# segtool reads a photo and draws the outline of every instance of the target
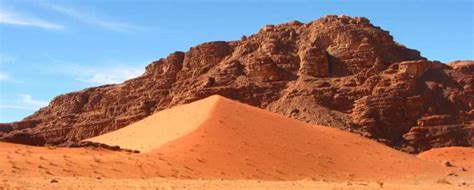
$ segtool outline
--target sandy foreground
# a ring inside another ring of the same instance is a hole
[[[474,184],[474,175],[472,171],[474,153],[473,149],[454,147],[454,151],[444,148],[442,155],[436,154],[435,160],[426,160],[438,164],[437,160],[451,160],[454,166],[449,168],[449,170],[462,176],[449,176],[442,172],[438,177],[427,177],[416,180],[399,180],[395,179],[379,180],[358,180],[346,179],[342,180],[306,179],[287,181],[244,179],[178,179],[184,176],[173,177],[169,176],[160,177],[140,176],[135,174],[142,174],[137,169],[144,165],[137,158],[141,154],[135,154],[107,151],[109,150],[82,148],[78,149],[64,148],[57,148],[53,149],[1,143],[2,150],[0,156],[0,189],[428,189],[470,189]],[[456,162],[457,156],[453,157],[448,153],[456,153],[460,150],[470,153],[462,160],[467,161],[461,165]],[[107,160],[102,163],[95,158],[106,155],[116,158],[121,157],[122,163],[115,163],[111,160]],[[432,159],[429,154],[440,151],[436,149],[422,154],[425,159]],[[458,173],[460,167],[466,167],[468,171]]]
[[[388,183],[369,181],[354,181],[340,182],[318,181],[307,181],[303,180],[297,181],[272,181],[250,180],[198,180],[168,179],[159,178],[141,179],[99,179],[80,177],[45,177],[43,178],[31,178],[9,179],[3,179],[1,184],[3,189],[96,189],[153,189],[166,190],[189,189],[203,189],[218,190],[222,189],[235,190],[239,189],[258,190],[292,190],[297,189],[310,190],[319,189],[342,190],[386,189],[401,190],[413,189],[422,190],[427,190],[438,189],[442,190],[459,189],[469,189],[473,187],[440,183],[417,183],[413,184],[399,183]],[[58,181],[53,183],[50,181]]]
[[[310,125],[301,122],[217,96],[214,96],[189,104],[162,111],[129,126],[88,140],[141,151],[140,154],[89,148],[71,148],[35,147],[5,143],[0,143],[0,189],[59,189],[239,189],[432,189],[468,189],[474,187],[474,149],[470,148],[454,147],[434,149],[416,156],[400,152],[375,142],[350,133],[327,127]],[[441,164],[449,160],[449,165]]]

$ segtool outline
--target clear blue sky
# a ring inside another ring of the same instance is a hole
[[[312,1],[295,0],[263,1],[226,1],[220,0],[196,1],[106,0],[57,1],[13,0],[0,0],[0,122],[9,122],[18,120],[32,113],[56,96],[60,94],[106,83],[116,83],[141,74],[148,63],[165,56],[174,51],[186,51],[190,47],[206,41],[225,40],[236,40],[242,36],[256,33],[264,24],[276,24],[296,20],[307,22],[328,14],[342,14],[367,17],[375,24],[390,32],[398,42],[421,51],[428,59],[446,62],[462,59],[474,59],[473,16],[473,0],[441,0],[383,1],[379,0],[363,1],[340,0]]]

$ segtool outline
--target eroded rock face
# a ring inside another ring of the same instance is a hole
[[[67,144],[115,130],[163,109],[197,100],[214,94],[218,94],[313,124],[321,124],[356,132],[409,152],[417,152],[434,147],[457,145],[462,146],[474,146],[473,122],[474,110],[473,63],[468,61],[445,64],[426,60],[415,50],[409,49],[395,42],[389,33],[373,25],[365,18],[341,16],[328,16],[305,24],[295,21],[286,24],[265,26],[258,33],[238,41],[205,43],[192,48],[187,52],[176,52],[147,66],[144,75],[120,84],[90,88],[56,97],[48,106],[19,122],[0,125],[0,138],[4,141],[38,145],[47,144]]]

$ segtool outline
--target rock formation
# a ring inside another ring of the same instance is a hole
[[[74,142],[118,129],[158,111],[216,94],[228,97],[309,123],[326,125],[359,133],[408,152],[417,152],[434,147],[451,146],[474,146],[474,63],[469,61],[454,62],[448,65],[423,58],[418,51],[407,48],[395,42],[389,33],[373,25],[367,18],[342,16],[328,16],[305,24],[295,21],[279,25],[267,25],[255,34],[237,41],[204,43],[192,48],[187,52],[175,52],[147,66],[143,75],[120,84],[100,86],[58,96],[47,106],[18,122],[0,125],[0,140],[37,145]]]

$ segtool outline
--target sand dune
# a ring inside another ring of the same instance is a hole
[[[468,183],[474,183],[474,148],[470,147],[446,147],[444,148],[435,148],[424,152],[419,154],[418,157],[422,159],[430,161],[447,166],[449,171],[446,175],[455,177],[450,180],[456,182],[464,181]]]
[[[154,114],[142,120],[123,128],[113,132],[86,140],[87,141],[101,142],[102,143],[112,145],[118,145],[123,148],[135,150],[139,150],[142,152],[148,152],[172,140],[176,139],[189,133],[196,129],[210,114],[214,104],[220,99],[216,96],[201,100],[190,104],[178,106],[171,109],[164,110]]]
[[[174,165],[178,165],[186,168],[179,174],[194,178],[255,179],[282,180],[293,180],[309,178],[320,179],[370,179],[374,180],[401,179],[419,179],[431,174],[435,171],[443,169],[440,165],[423,161],[413,156],[389,148],[373,141],[365,139],[359,136],[328,127],[314,126],[293,120],[277,114],[243,104],[218,96],[212,97],[155,114],[141,121],[119,130],[88,140],[139,150],[164,160],[172,161]]]
[[[264,189],[304,189],[346,187],[350,189],[383,188],[405,189],[409,188],[430,189],[434,188],[447,189],[468,187],[473,185],[473,172],[467,172],[454,176],[449,174],[456,168],[443,166],[439,160],[447,159],[444,152],[450,152],[453,164],[467,164],[471,160],[463,160],[465,156],[472,156],[472,149],[463,149],[464,153],[459,153],[459,148],[440,150],[442,154],[435,150],[416,156],[400,152],[378,143],[350,133],[327,127],[310,125],[218,96],[213,96],[199,101],[156,113],[143,120],[121,129],[89,140],[142,151],[138,154],[88,148],[70,148],[36,147],[4,143],[0,143],[0,175],[4,184],[46,186],[53,179],[59,179],[65,187],[72,186],[113,188],[127,187],[121,181],[126,179],[136,186],[157,187],[168,187],[179,184],[195,189],[218,189],[223,186],[236,189],[247,187],[260,187]],[[465,168],[471,171],[471,166]],[[270,181],[282,181],[278,183]]]
[[[474,169],[474,148],[470,147],[447,147],[443,148],[435,148],[424,152],[419,154],[418,157],[422,159],[434,161],[440,163],[444,161],[449,161],[453,166],[454,167],[458,166],[460,167],[464,167]]]

